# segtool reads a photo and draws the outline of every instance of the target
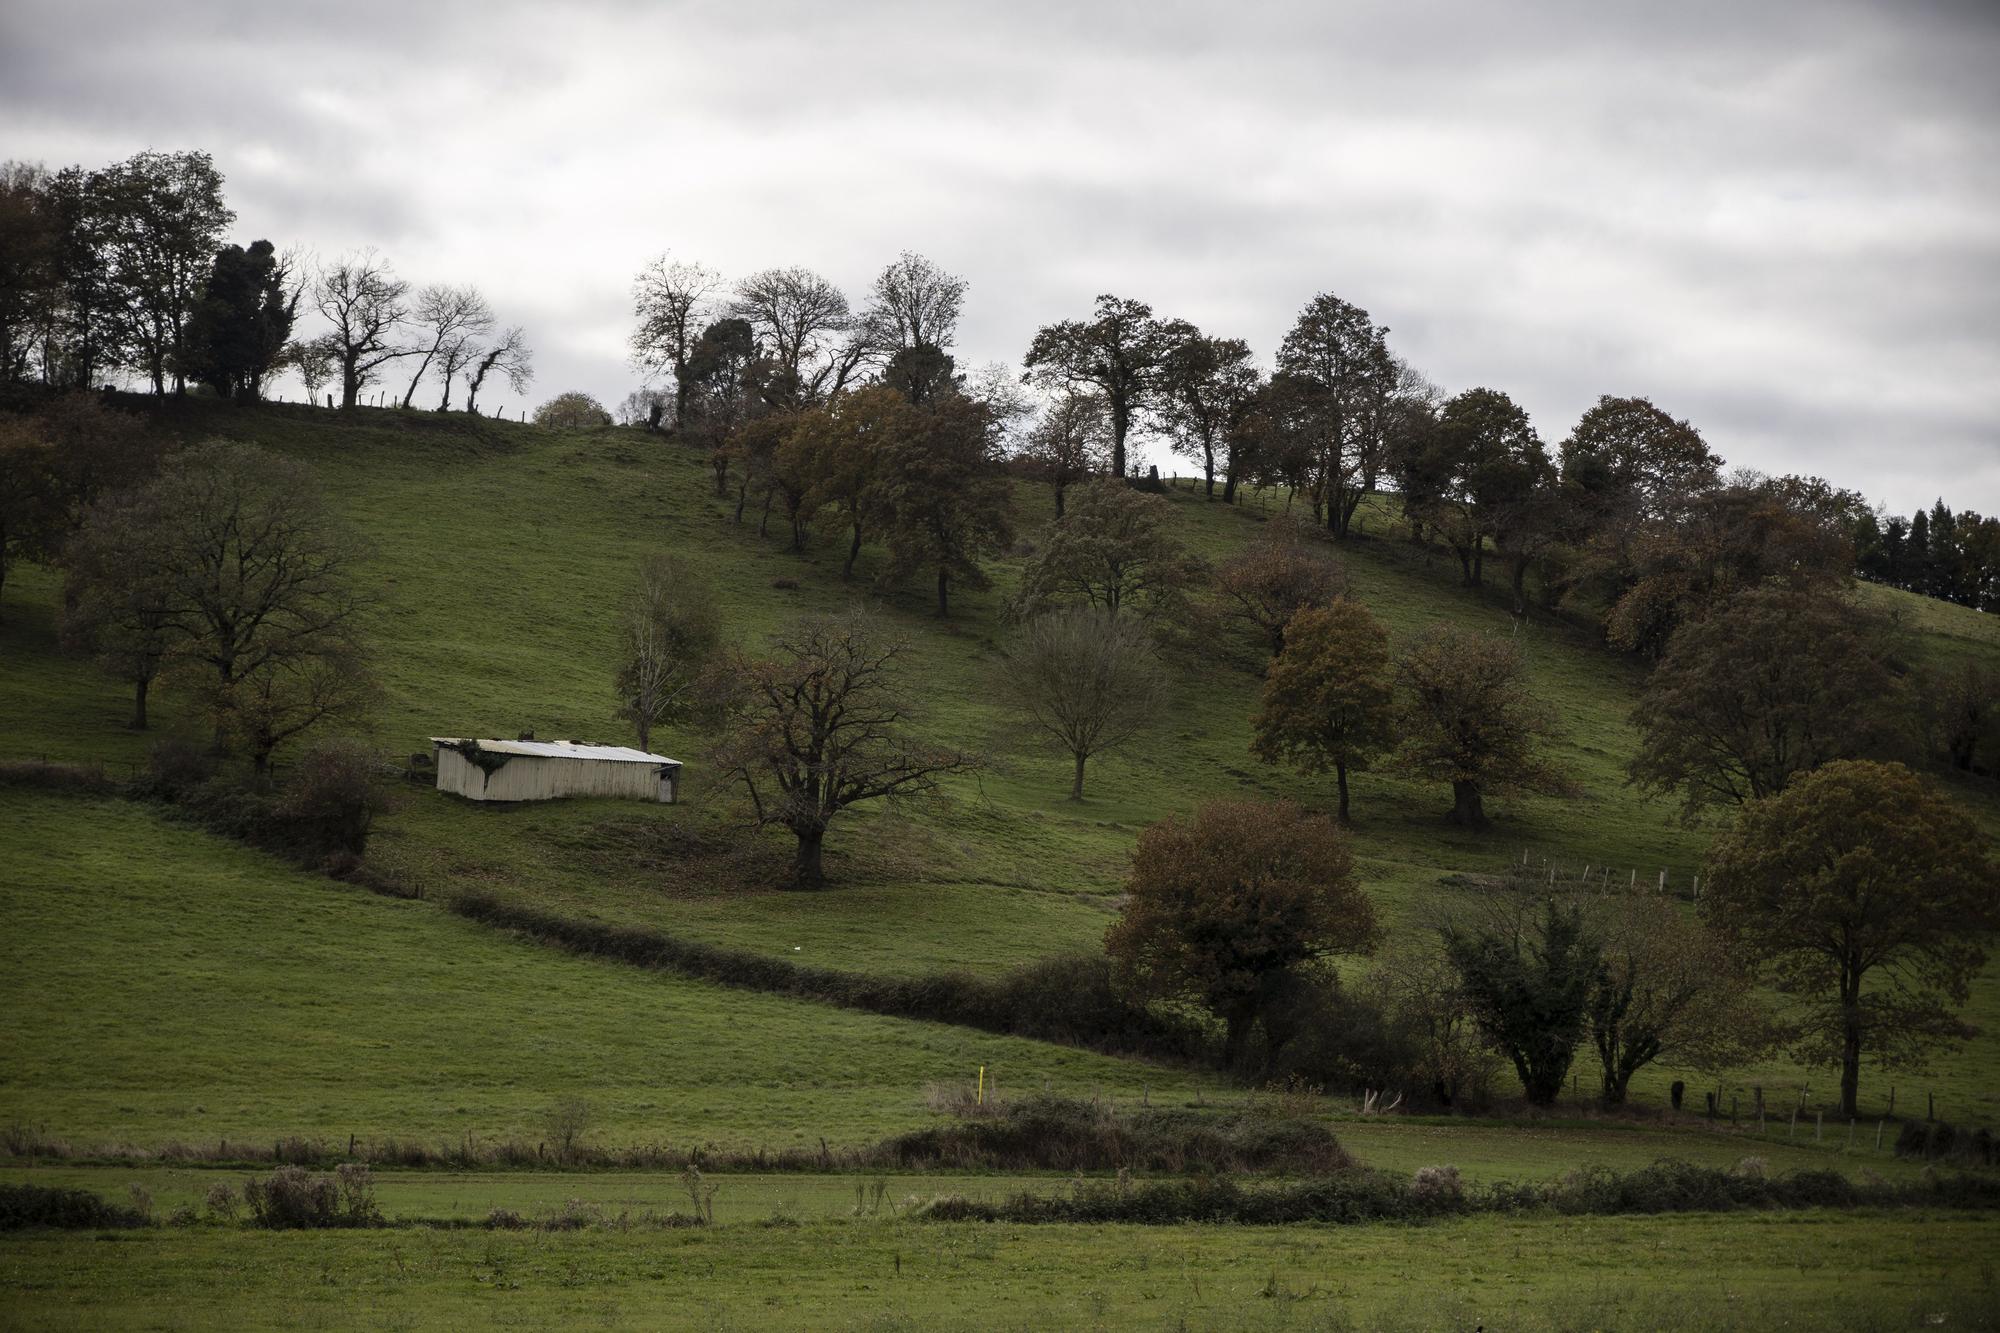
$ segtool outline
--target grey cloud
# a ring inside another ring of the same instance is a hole
[[[538,396],[576,386],[614,402],[633,384],[621,351],[630,273],[664,248],[732,272],[804,262],[856,290],[899,248],[919,248],[972,280],[962,360],[1016,359],[1038,323],[1083,312],[1097,291],[1115,291],[1251,341],[1267,358],[1304,300],[1326,289],[1368,306],[1405,354],[1451,389],[1484,382],[1516,394],[1552,440],[1601,392],[1645,394],[1695,421],[1732,461],[1769,471],[1814,470],[1904,509],[1935,496],[2000,510],[1999,162],[1986,146],[2000,115],[2000,21],[1977,1],[1885,6],[1854,0],[1620,6],[1577,0],[1528,6],[1197,2],[952,4],[355,4],[292,9],[224,0],[199,7],[19,0],[0,13],[0,131],[12,156],[104,161],[142,147],[205,146],[229,175],[242,231],[328,251],[377,244],[414,280],[479,281],[541,349]]]

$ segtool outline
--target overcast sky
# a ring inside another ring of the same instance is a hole
[[[533,402],[574,387],[613,405],[638,382],[624,362],[633,272],[662,251],[736,276],[790,263],[822,271],[856,296],[898,250],[915,249],[970,280],[959,361],[1017,363],[1037,324],[1086,313],[1098,292],[1134,297],[1271,355],[1302,304],[1324,290],[1369,309],[1397,350],[1448,390],[1491,385],[1521,401],[1552,448],[1598,394],[1641,395],[1694,422],[1732,465],[1817,473],[1903,511],[1942,494],[1953,506],[2000,512],[2000,10],[1984,2],[1491,3],[1040,3],[324,4],[7,1],[0,5],[0,156],[97,166],[145,148],[209,150],[226,177],[239,235],[333,255],[372,244],[413,281],[476,282],[537,349]]]

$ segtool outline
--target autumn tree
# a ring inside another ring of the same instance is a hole
[[[1138,417],[1158,405],[1171,349],[1186,335],[1185,326],[1158,321],[1146,303],[1100,294],[1091,321],[1062,321],[1038,329],[1023,361],[1028,381],[1056,390],[1101,392],[1108,412],[1111,436],[1111,471],[1114,478],[1127,475],[1127,436]]]
[[[1027,435],[1018,456],[1030,476],[1051,486],[1057,519],[1064,517],[1066,496],[1071,487],[1108,472],[1110,452],[1109,414],[1102,397],[1094,393],[1065,393],[1051,403]]]
[[[269,240],[258,240],[246,248],[232,244],[215,254],[203,293],[188,317],[182,366],[187,375],[213,388],[222,397],[253,401],[262,397],[265,382],[281,366],[284,349],[291,335],[302,290],[293,280],[291,261],[277,253]]]
[[[630,340],[633,365],[649,375],[669,375],[673,381],[672,416],[675,430],[687,424],[689,396],[693,387],[687,370],[701,335],[716,312],[722,281],[721,275],[697,263],[671,261],[665,254],[649,262],[634,281],[633,294],[636,326]]]
[[[634,725],[640,750],[650,750],[653,727],[684,720],[697,702],[697,686],[719,649],[721,620],[708,582],[679,557],[655,554],[641,560],[617,619],[619,650],[615,687],[619,704],[617,716]]]
[[[1232,447],[1233,433],[1257,389],[1260,377],[1251,359],[1251,349],[1240,339],[1207,337],[1188,326],[1171,348],[1161,375],[1160,419],[1169,434],[1173,451],[1201,463],[1207,500],[1214,500],[1219,455],[1225,480],[1224,501],[1233,501],[1237,469]]]
[[[1000,468],[996,415],[985,402],[962,395],[949,395],[918,411],[913,427],[888,438],[881,455],[877,487],[885,541],[891,557],[884,577],[898,580],[926,570],[934,576],[938,616],[949,615],[951,586],[983,587],[989,581],[980,561],[1005,549],[1012,540],[1011,490]]]
[[[1091,758],[1118,748],[1157,722],[1167,696],[1167,680],[1148,632],[1130,617],[1116,617],[1095,607],[1077,606],[1049,611],[1030,620],[1023,628],[1006,662],[1005,686],[1023,715],[1074,761],[1070,801],[1082,801],[1086,762]]]
[[[1970,1031],[1957,1016],[2000,920],[1994,870],[1981,834],[1966,816],[1899,764],[1837,760],[1796,778],[1780,793],[1744,805],[1733,826],[1711,849],[1700,908],[1705,919],[1735,941],[1776,986],[1800,1003],[1804,1037],[1798,1055],[1812,1062],[1837,1062],[1841,1070],[1841,1114],[1858,1115],[1859,1068],[1864,1055],[1885,1068],[1912,1067],[1931,1049],[1958,1041]]]
[[[842,570],[843,579],[851,578],[864,543],[877,537],[888,516],[882,488],[887,458],[895,444],[923,427],[924,419],[897,391],[885,385],[871,385],[844,395],[839,399],[802,416],[786,446],[804,455],[801,466],[810,480],[809,500],[813,511],[837,513],[850,538]]]
[[[1668,522],[1718,485],[1722,460],[1708,449],[1698,430],[1682,418],[1677,420],[1645,398],[1617,398],[1606,395],[1584,413],[1560,447],[1560,488],[1574,536],[1585,553],[1578,577],[1598,582],[1607,601],[1622,594],[1633,563],[1633,548],[1648,525]]]
[[[1658,1059],[1711,1072],[1740,1062],[1762,1051],[1767,1029],[1750,992],[1750,974],[1718,932],[1691,918],[1679,904],[1656,895],[1633,894],[1607,900],[1592,898],[1582,904],[1601,946],[1600,966],[1587,1003],[1587,1028],[1600,1062],[1600,1100],[1607,1108],[1624,1104],[1632,1075]]]
[[[1551,1106],[1559,1096],[1587,1024],[1590,1002],[1601,965],[1601,944],[1585,920],[1580,905],[1547,899],[1537,902],[1527,895],[1508,895],[1439,920],[1439,937],[1483,1033],[1512,1062],[1531,1105]]]
[[[823,846],[828,827],[841,812],[857,804],[879,800],[893,803],[934,794],[942,777],[976,767],[976,760],[966,752],[925,742],[910,734],[910,714],[897,674],[905,645],[883,635],[863,614],[807,619],[781,635],[765,658],[731,654],[722,673],[726,732],[714,755],[720,773],[743,784],[759,825],[784,827],[796,837],[794,884],[802,889],[824,886]]]
[[[1258,538],[1217,568],[1215,584],[1230,614],[1247,624],[1265,641],[1273,658],[1284,650],[1286,626],[1300,609],[1327,605],[1346,590],[1346,577],[1338,559],[1309,537],[1300,523],[1283,514],[1268,521]]]
[[[1398,657],[1395,726],[1400,738],[1399,763],[1420,776],[1450,783],[1455,798],[1449,821],[1476,832],[1490,827],[1483,798],[1493,791],[1523,790],[1562,795],[1569,787],[1543,750],[1553,733],[1552,719],[1527,691],[1520,654],[1505,639],[1440,622],[1416,637]]]
[[[408,282],[396,276],[388,262],[370,249],[320,267],[313,289],[314,305],[331,327],[327,336],[339,368],[342,408],[356,407],[362,390],[375,380],[389,362],[411,355],[413,350],[399,341],[409,319]]]
[[[1286,802],[1215,800],[1200,806],[1191,818],[1169,817],[1142,831],[1133,855],[1126,907],[1106,935],[1105,947],[1123,978],[1143,994],[1200,1003],[1225,1024],[1225,1062],[1233,1068],[1243,1065],[1256,1026],[1282,1001],[1300,968],[1320,958],[1371,951],[1376,937],[1375,911],[1356,880],[1348,838],[1332,821]]]
[[[1796,775],[1833,759],[1879,756],[1896,748],[1899,688],[1889,664],[1891,653],[1886,625],[1848,598],[1828,591],[1771,584],[1745,591],[1676,631],[1632,715],[1641,744],[1628,769],[1633,781],[1647,793],[1679,795],[1689,819],[1711,804],[1737,804],[1780,792]]]
[[[1044,547],[1023,571],[1015,614],[1029,617],[1051,607],[1081,602],[1116,614],[1127,609],[1146,616],[1174,615],[1184,607],[1188,591],[1208,572],[1205,563],[1188,550],[1174,530],[1172,507],[1163,497],[1145,494],[1114,478],[1102,478],[1079,487],[1065,514],[1050,529]]]
[[[537,407],[532,418],[534,424],[553,428],[570,429],[612,425],[611,416],[592,395],[579,391],[569,391],[557,395]]]
[[[1338,822],[1349,823],[1349,770],[1364,769],[1394,742],[1391,728],[1392,676],[1387,634],[1362,603],[1342,597],[1326,605],[1300,607],[1287,627],[1284,648],[1270,662],[1259,707],[1252,721],[1252,752],[1269,764],[1288,763],[1304,773],[1335,772]]]

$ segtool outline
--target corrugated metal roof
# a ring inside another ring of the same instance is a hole
[[[500,754],[560,758],[574,758],[610,762],[647,763],[681,767],[680,761],[661,755],[624,747],[569,741],[513,741],[494,739],[472,739],[471,743],[486,752]],[[465,739],[432,736],[433,745],[458,745],[466,743]]]

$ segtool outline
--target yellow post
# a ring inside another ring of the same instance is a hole
[[[985,1069],[983,1065],[978,1067],[978,1081],[977,1104],[983,1106],[984,1094]]]

